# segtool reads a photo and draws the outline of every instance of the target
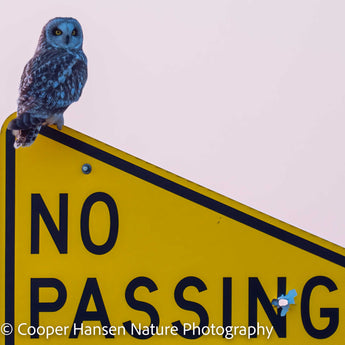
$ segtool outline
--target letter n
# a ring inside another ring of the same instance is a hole
[[[257,328],[258,316],[258,300],[259,300],[263,308],[273,327],[279,338],[286,338],[286,316],[282,317],[277,313],[275,311],[272,305],[270,300],[267,296],[258,278],[254,277],[249,277],[249,320],[248,325]],[[278,284],[277,295],[285,294],[286,286],[286,277],[278,277]],[[257,332],[250,337],[255,339],[257,336]]]
[[[60,194],[59,224],[59,229],[56,225],[49,211],[40,194],[32,194],[31,199],[31,254],[38,254],[39,252],[40,221],[40,216],[45,224],[60,254],[67,254],[67,239],[68,217],[68,194]]]

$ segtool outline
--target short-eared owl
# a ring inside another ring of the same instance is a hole
[[[81,26],[75,18],[54,18],[43,27],[34,56],[25,66],[20,83],[20,93],[18,101],[17,117],[11,121],[8,127],[16,137],[14,148],[30,146],[36,138],[42,126],[55,123],[60,130],[64,123],[63,113],[71,103],[76,102],[80,97],[87,78],[87,59],[82,49],[83,39],[83,34]]]

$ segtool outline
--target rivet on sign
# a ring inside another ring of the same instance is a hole
[[[91,165],[89,164],[84,164],[82,167],[82,172],[85,174],[90,174],[92,169]]]

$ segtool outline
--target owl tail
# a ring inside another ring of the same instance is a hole
[[[44,120],[36,116],[34,116],[29,113],[24,113],[11,121],[8,126],[8,130],[12,130],[13,135],[16,137],[14,145],[16,149],[20,147],[27,147],[31,145],[37,137],[39,132],[41,128],[41,124],[42,124]]]

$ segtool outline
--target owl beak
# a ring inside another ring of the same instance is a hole
[[[67,34],[65,41],[66,45],[68,45],[70,40],[70,36],[68,35]]]

